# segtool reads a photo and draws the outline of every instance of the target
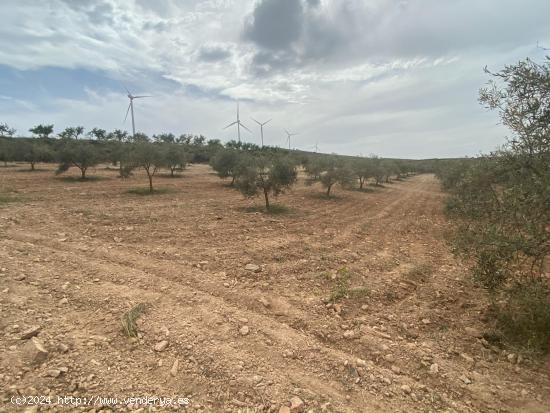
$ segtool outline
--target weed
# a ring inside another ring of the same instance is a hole
[[[145,309],[145,303],[139,303],[130,309],[128,312],[124,313],[121,319],[123,330],[127,337],[137,337],[138,332],[136,322],[137,319]]]
[[[151,192],[149,187],[135,187],[128,190],[127,189],[127,193],[144,196],[153,195],[158,195],[173,192],[173,190],[169,188],[161,188],[155,189]]]

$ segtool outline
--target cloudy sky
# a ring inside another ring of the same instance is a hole
[[[132,127],[123,121],[128,102],[124,87],[137,94],[151,94],[155,97],[136,101],[136,129],[151,134],[163,132],[202,134],[225,141],[236,138],[236,130],[222,128],[234,119],[237,99],[241,102],[241,119],[254,133],[243,132],[244,140],[259,143],[259,129],[250,119],[273,120],[265,130],[266,144],[285,145],[284,127],[300,133],[292,141],[293,147],[309,150],[317,143],[322,152],[416,158],[472,155],[489,150],[502,143],[507,131],[499,125],[497,115],[482,108],[477,101],[478,90],[487,80],[483,66],[495,70],[528,56],[541,61],[545,52],[536,43],[550,47],[550,0],[1,0],[0,5],[0,122],[7,122],[22,134],[36,123],[53,123],[57,133],[67,126],[101,127],[107,129]]]

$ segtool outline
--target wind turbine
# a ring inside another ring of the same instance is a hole
[[[264,145],[264,139],[263,130],[263,126],[270,122],[273,119],[271,119],[267,121],[262,123],[253,118],[250,118],[259,125],[261,130],[261,140],[262,148]]]
[[[285,129],[285,133],[287,134],[288,144],[288,149],[291,150],[291,137],[294,136],[298,135],[300,133],[292,133]]]
[[[239,113],[239,102],[237,102],[237,120],[234,122],[228,125],[224,128],[223,127],[224,130],[234,125],[237,125],[238,133],[238,140],[239,144],[241,142],[241,138],[240,129],[242,127],[248,131],[251,132],[240,120]]]
[[[135,124],[134,113],[133,100],[135,99],[151,97],[152,96],[146,95],[132,95],[132,93],[126,88],[125,88],[128,94],[127,95],[130,101],[124,120],[124,122],[125,122],[128,116],[128,114],[131,110],[132,126],[132,136],[135,137]]]

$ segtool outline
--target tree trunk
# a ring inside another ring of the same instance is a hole
[[[149,179],[149,187],[151,194],[153,191],[153,187],[152,176],[149,171],[150,170],[147,170],[147,174]]]
[[[330,197],[330,193],[332,185],[329,185],[327,188],[327,197]]]
[[[236,179],[234,175],[233,174],[232,179],[230,186],[234,186],[235,179]]]
[[[361,191],[363,188],[364,183],[364,179],[363,178],[359,178],[360,186]]]
[[[30,162],[31,167],[31,171],[34,171],[35,169],[35,162]]]
[[[86,179],[86,169],[88,168],[81,168],[81,178],[82,180]]]
[[[122,162],[120,162],[119,165],[119,174],[120,178],[123,178],[124,177],[123,170]]]
[[[268,192],[265,188],[264,190],[264,194],[266,209],[269,210],[270,206],[269,201]]]
[[[174,173],[175,167],[171,167],[170,170],[171,168],[171,177],[173,178],[174,177]]]

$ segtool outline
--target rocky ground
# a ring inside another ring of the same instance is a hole
[[[290,208],[285,214],[267,215],[254,208],[261,200],[247,200],[216,177],[206,165],[193,165],[179,178],[156,177],[157,186],[171,190],[151,197],[127,193],[129,187],[147,185],[141,173],[127,180],[116,179],[116,171],[99,168],[89,174],[101,178],[85,182],[53,177],[53,166],[41,166],[41,171],[29,172],[23,166],[0,168],[0,190],[14,201],[0,204],[0,355],[1,411],[91,411],[321,412],[550,412],[549,362],[492,346],[484,337],[487,296],[472,284],[464,265],[454,259],[443,237],[449,226],[442,213],[444,196],[434,176],[422,175],[362,192],[336,189],[334,199],[323,198],[321,187],[300,185],[277,201]],[[120,320],[124,313],[140,302],[146,306],[138,321],[139,338],[126,338]],[[144,407],[140,401],[125,397],[179,397],[181,405]],[[13,405],[14,396],[44,403],[39,407]],[[76,397],[86,398],[86,405],[75,406]]]

